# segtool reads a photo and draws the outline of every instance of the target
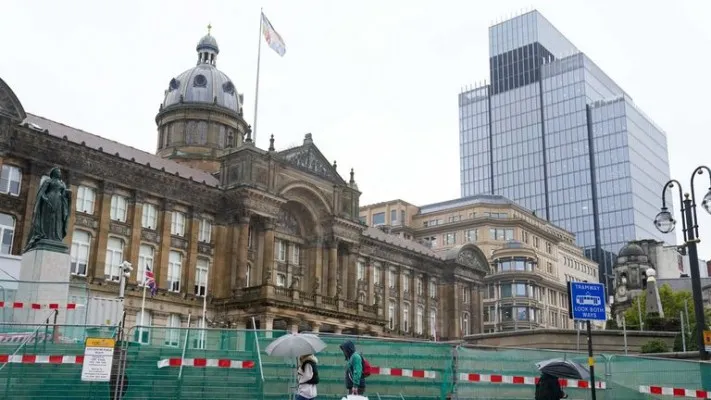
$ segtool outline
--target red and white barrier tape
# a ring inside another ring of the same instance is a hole
[[[370,370],[372,375],[391,376],[396,376],[416,378],[424,378],[433,379],[437,376],[435,371],[422,370],[418,370],[395,368],[388,368],[378,367],[372,366]]]
[[[62,304],[58,303],[52,303],[44,304],[36,303],[14,302],[10,302],[0,301],[0,308],[9,308],[18,309],[27,308],[35,310],[47,309],[51,310],[60,309],[75,310],[79,305],[75,303]]]
[[[535,385],[539,379],[538,377],[518,376],[513,376],[494,374],[461,373],[460,373],[459,378],[460,381],[507,384],[530,385]],[[562,387],[575,388],[590,388],[590,382],[584,380],[564,379],[559,379],[560,383]],[[605,389],[606,387],[605,382],[594,382],[597,389]]]
[[[699,399],[711,399],[711,393],[703,390],[696,390],[680,388],[675,388],[656,386],[640,386],[639,391],[640,393],[656,395],[664,395],[678,397],[683,397]]]
[[[4,355],[0,354],[0,363],[36,364],[82,364],[84,359],[84,355],[9,355]]]
[[[222,368],[245,369],[249,369],[254,368],[255,364],[254,361],[244,361],[225,359],[216,359],[194,358],[196,359],[187,358],[183,359],[179,358],[171,358],[169,359],[163,359],[157,362],[158,368],[171,367],[180,367],[180,366],[201,368],[212,367]]]

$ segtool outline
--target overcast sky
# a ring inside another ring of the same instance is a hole
[[[361,205],[398,198],[420,205],[460,196],[457,96],[462,86],[488,79],[488,25],[537,7],[553,24],[615,80],[651,118],[667,132],[672,174],[688,188],[690,175],[697,164],[710,163],[711,121],[711,62],[711,4],[708,0],[667,2],[643,0],[547,1],[379,1],[170,1],[51,1],[3,0],[0,34],[4,37],[0,76],[12,87],[27,111],[151,152],[156,150],[155,116],[170,79],[196,64],[195,46],[210,22],[221,50],[216,65],[230,76],[245,99],[245,115],[252,124],[260,6],[286,42],[287,54],[282,58],[263,45],[258,132],[258,146],[267,147],[269,133],[275,135],[277,149],[301,143],[304,133],[311,132],[318,147],[331,160],[337,160],[343,177],[352,166],[362,193]],[[701,218],[701,258],[711,258],[711,215]],[[708,177],[699,177],[696,196],[704,197]]]

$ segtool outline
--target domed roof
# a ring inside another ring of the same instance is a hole
[[[219,53],[219,47],[215,38],[209,33],[202,37],[198,43],[196,49],[199,52],[204,49],[210,49],[216,52],[214,53]]]
[[[646,256],[646,255],[643,249],[638,245],[634,243],[629,243],[624,247],[620,250],[619,255],[621,257],[629,257]]]
[[[233,82],[227,75],[216,68],[216,57],[219,52],[219,48],[214,37],[209,32],[199,42],[196,48],[198,55],[198,62],[196,66],[187,70],[170,80],[162,105],[160,110],[183,104],[197,104],[214,105],[228,110],[237,114],[241,114],[243,96],[239,94]]]

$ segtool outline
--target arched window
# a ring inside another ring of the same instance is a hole
[[[169,256],[167,282],[168,280],[168,290],[172,292],[180,292],[181,285],[182,267],[182,260],[183,256],[180,252],[174,251],[170,251]]]
[[[140,286],[144,285],[146,279],[146,275],[147,268],[153,271],[154,253],[154,249],[151,245],[141,244],[139,251],[139,261],[137,267],[137,273],[136,277],[137,281]]]
[[[419,335],[423,333],[424,315],[424,309],[421,305],[417,307],[416,316],[416,320],[415,333]]]
[[[0,254],[11,254],[13,241],[14,238],[15,220],[13,216],[8,214],[0,213]]]
[[[389,302],[388,308],[389,328],[390,330],[394,329],[395,308],[395,302],[391,300]]]
[[[406,304],[403,305],[403,311],[402,315],[403,323],[403,331],[405,332],[409,332],[410,326],[409,327],[410,311],[410,305],[406,303]]]
[[[431,308],[429,317],[430,321],[430,335],[434,338],[436,338],[437,334],[437,312],[435,308]]]

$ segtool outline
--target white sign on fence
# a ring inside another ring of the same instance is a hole
[[[87,338],[86,343],[82,368],[81,380],[88,382],[109,382],[110,380],[114,354],[115,340],[107,338]]]

